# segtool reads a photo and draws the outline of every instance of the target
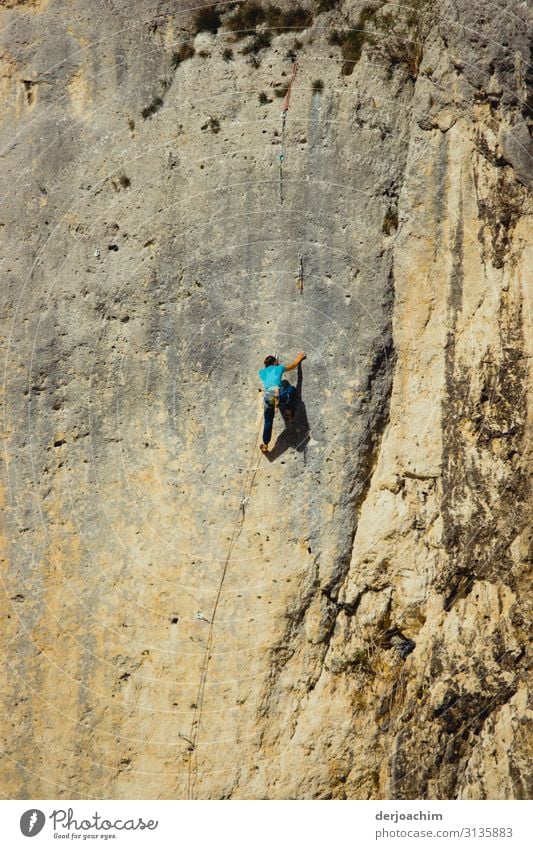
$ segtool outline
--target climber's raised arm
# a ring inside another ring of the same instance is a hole
[[[291,363],[285,366],[286,372],[294,369],[306,358],[305,352],[298,352],[294,361]]]

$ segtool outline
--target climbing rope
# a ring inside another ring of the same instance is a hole
[[[220,579],[216,596],[210,620],[200,617],[210,624],[201,667],[200,678],[189,735],[178,735],[189,742],[188,789],[188,799],[194,799],[198,773],[198,745],[207,676],[213,640],[214,625],[222,591],[233,549],[240,535],[246,514],[246,506],[249,501],[261,459],[261,454],[252,472],[252,468],[262,427],[263,414],[261,413],[258,430],[255,435],[249,464],[245,476],[240,501]]]
[[[209,625],[206,643],[201,666],[200,677],[189,735],[178,735],[189,744],[188,749],[190,754],[188,768],[188,799],[195,799],[198,776],[198,749],[207,677],[213,642],[214,626],[226,576],[234,547],[240,535],[246,516],[246,508],[249,502],[255,479],[261,460],[261,454],[254,468],[252,469],[262,427],[263,414],[261,413],[258,430],[254,438],[249,464],[244,480],[242,492],[219,582],[212,613],[209,620],[197,613],[197,618],[201,618]],[[292,87],[297,73],[297,63],[294,61],[283,105],[281,132],[281,151],[279,155],[279,189],[280,203],[283,203],[283,164],[285,156],[285,128]],[[299,253],[298,258],[299,263],[298,280],[299,289],[303,294],[303,256]]]
[[[280,204],[283,204],[283,164],[285,157],[285,127],[290,101],[291,90],[296,76],[298,66],[296,61],[294,62],[292,68],[291,76],[289,80],[287,91],[284,100],[282,113],[281,136],[281,151],[279,155],[279,192]]]
[[[289,82],[288,87],[284,101],[283,108],[283,112],[286,114],[289,108],[290,102],[290,98],[292,86],[296,76],[298,66],[296,61],[294,62],[292,68],[291,76]]]

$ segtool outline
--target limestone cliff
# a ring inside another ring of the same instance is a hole
[[[528,124],[529,62],[525,2],[413,0],[411,5],[354,0],[204,4],[166,0],[4,0],[0,2],[2,239],[2,339],[5,352],[2,555],[6,709],[2,715],[3,794],[18,798],[519,798],[527,796],[527,626],[531,536],[528,528],[531,409],[527,402],[531,360],[530,219],[531,146]],[[276,420],[272,453],[260,455],[261,402],[256,372],[268,352],[286,361],[302,348],[308,355],[297,378],[301,399],[295,422]],[[294,70],[284,129],[281,111]]]

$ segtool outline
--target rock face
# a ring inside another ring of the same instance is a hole
[[[3,794],[18,798],[516,798],[527,797],[526,637],[531,546],[527,476],[531,412],[526,403],[532,335],[527,296],[530,141],[527,122],[528,62],[524,3],[450,2],[415,2],[410,17],[393,5],[332,2],[227,5],[197,11],[198,2],[10,1],[0,3],[3,111],[1,130],[4,386],[2,610],[8,659],[2,686],[8,702],[2,718]],[[259,454],[262,415],[257,371],[268,352],[287,362],[301,348],[308,356],[297,376],[302,401],[292,424],[277,415],[271,456]],[[294,59],[298,64],[283,130],[281,113]]]

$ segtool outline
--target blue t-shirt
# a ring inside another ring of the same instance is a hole
[[[259,372],[259,376],[262,382],[264,389],[268,390],[276,387],[280,388],[282,384],[282,376],[286,369],[286,365],[273,365],[263,368]]]

